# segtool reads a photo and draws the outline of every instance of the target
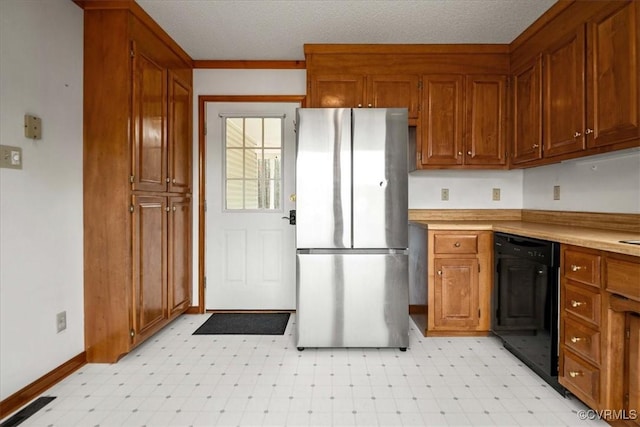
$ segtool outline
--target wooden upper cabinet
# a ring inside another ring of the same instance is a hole
[[[165,191],[167,175],[166,171],[167,163],[166,136],[167,82],[167,74],[166,69],[155,62],[153,58],[149,56],[133,43],[132,50],[133,71],[132,124],[132,162],[133,190]]]
[[[514,72],[512,82],[513,90],[512,94],[513,104],[513,150],[511,162],[517,164],[542,158],[542,94],[541,89],[542,67],[542,57],[538,57],[521,69]]]
[[[310,78],[310,107],[335,108],[355,108],[362,107],[364,103],[365,75],[315,75]]]
[[[504,165],[506,161],[506,96],[507,76],[467,76],[465,99],[467,120],[466,125],[464,163],[468,165]]]
[[[424,112],[422,144],[421,161],[423,165],[450,165],[463,164],[462,143],[464,118],[463,103],[464,77],[460,75],[424,75],[423,80],[423,98],[422,103]]]
[[[544,72],[543,76],[544,146],[544,156],[549,157],[584,150],[586,146],[584,133],[585,129],[585,88],[584,81],[585,59],[585,32],[584,27],[580,26],[576,30],[561,38],[543,53],[543,62]]]
[[[418,75],[372,75],[367,77],[367,107],[382,108],[408,108],[408,119],[417,119],[419,115],[419,95],[420,83]]]
[[[182,192],[187,193],[191,192],[192,135],[191,131],[192,125],[191,115],[192,99],[192,90],[190,85],[185,81],[181,79],[173,72],[169,72],[168,133],[169,133],[168,144],[169,192]]]
[[[168,317],[166,289],[167,265],[166,259],[167,249],[166,229],[167,219],[167,198],[160,196],[133,196],[133,292],[132,341],[136,343],[142,341],[160,325]]]
[[[640,137],[640,89],[638,81],[640,73],[639,64],[639,30],[640,24],[637,1],[619,3],[614,10],[607,10],[590,19],[587,25],[587,44],[589,48],[587,59],[587,83],[588,87],[587,108],[587,143],[589,147],[596,147],[629,140]]]
[[[422,146],[420,156],[422,165],[435,166],[447,165],[482,166],[503,166],[506,162],[506,89],[507,77],[503,75],[427,75],[423,76],[423,99]]]

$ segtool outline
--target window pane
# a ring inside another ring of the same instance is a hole
[[[228,149],[226,157],[226,178],[243,178],[243,149]]]
[[[278,180],[262,180],[263,185],[261,193],[263,204],[262,208],[267,209],[280,209],[281,191],[281,180],[277,179]]]
[[[250,179],[258,179],[260,176],[260,169],[262,164],[261,157],[261,150],[247,149],[245,152],[245,178]]]
[[[282,118],[264,118],[264,147],[281,147]]]
[[[245,209],[256,209],[260,208],[259,197],[259,189],[258,180],[246,180],[245,183]]]
[[[226,118],[226,147],[242,147],[243,143],[243,118]]]
[[[281,149],[265,149],[264,152],[263,167],[264,175],[263,175],[265,179],[281,179],[280,171],[281,167]]]
[[[262,146],[262,118],[245,118],[245,145],[247,148],[260,147]]]
[[[243,209],[243,181],[239,180],[228,180],[226,188],[226,209]]]

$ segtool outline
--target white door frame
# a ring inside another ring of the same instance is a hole
[[[205,220],[206,192],[206,137],[205,133],[206,113],[206,103],[213,102],[267,102],[300,103],[301,108],[306,105],[306,95],[198,95],[198,179],[199,185],[198,196],[198,300],[197,313],[201,314],[205,312],[205,279],[206,275],[205,266],[205,231],[206,227]]]

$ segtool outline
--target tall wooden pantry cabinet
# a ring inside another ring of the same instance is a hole
[[[192,209],[191,194],[192,166],[192,60],[134,1],[77,1],[84,9],[84,259],[85,343],[88,362],[114,362],[186,310],[191,305],[191,239]]]

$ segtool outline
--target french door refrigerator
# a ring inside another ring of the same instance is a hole
[[[297,301],[296,320],[297,346],[299,350],[309,347],[397,347],[405,351],[409,343],[408,286],[408,190],[407,186],[408,126],[407,109],[355,109],[299,108],[296,119],[296,215]]]

